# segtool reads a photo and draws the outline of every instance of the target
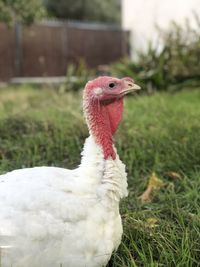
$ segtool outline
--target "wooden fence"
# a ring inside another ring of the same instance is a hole
[[[129,54],[129,32],[118,28],[100,25],[67,22],[65,23],[54,21],[52,22],[44,22],[39,24],[35,24],[29,27],[23,27],[20,25],[16,25],[14,29],[10,29],[5,25],[0,23],[0,80],[8,80],[13,77],[63,76],[66,72],[67,65],[70,63],[78,63],[80,59],[84,59],[89,67],[95,67],[101,64],[107,64],[116,60]]]

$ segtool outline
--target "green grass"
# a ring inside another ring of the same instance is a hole
[[[162,266],[187,267],[200,266],[200,119],[200,90],[184,91],[174,94],[165,93],[148,96],[127,97],[125,104],[124,118],[116,137],[116,142],[121,159],[127,164],[130,197],[123,201],[121,207],[124,229],[123,241],[119,249],[113,256],[109,266],[120,267],[147,266],[151,267]],[[76,167],[80,161],[80,154],[84,141],[88,134],[86,126],[82,116],[81,99],[80,94],[59,94],[49,89],[39,89],[26,86],[19,88],[6,88],[0,90],[0,172],[3,173],[13,169],[38,165],[53,165],[71,168]],[[137,197],[146,189],[148,178],[154,171],[166,186],[156,191],[152,202],[144,204]],[[170,178],[166,173],[174,171],[180,174],[181,179]],[[155,220],[155,225],[149,222]]]

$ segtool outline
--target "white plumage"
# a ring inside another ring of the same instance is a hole
[[[105,266],[109,260],[113,251],[117,248],[121,241],[122,229],[121,218],[119,212],[119,202],[120,198],[127,196],[127,185],[125,167],[116,154],[115,160],[110,157],[106,159],[101,146],[91,134],[85,143],[79,168],[72,170],[53,167],[39,167],[16,170],[0,176],[0,236],[1,258],[1,267],[8,267],[96,267]],[[112,144],[115,153],[117,151]]]
[[[83,152],[82,162],[79,168],[72,171],[60,168],[50,167],[37,167],[28,169],[16,170],[7,174],[0,176],[0,235],[4,237],[0,242],[5,241],[2,245],[13,246],[10,249],[6,248],[2,249],[2,266],[26,267],[34,266],[57,267],[62,263],[62,267],[101,266],[107,263],[113,250],[117,248],[121,240],[122,228],[118,205],[120,196],[125,196],[127,192],[126,176],[124,166],[117,157],[116,161],[110,160],[105,163],[101,150],[95,143],[92,137],[88,137]]]

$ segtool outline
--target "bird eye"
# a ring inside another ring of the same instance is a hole
[[[116,87],[115,86],[115,83],[111,82],[110,84],[109,82],[109,87],[112,88]]]

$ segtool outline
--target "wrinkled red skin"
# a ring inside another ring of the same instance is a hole
[[[107,105],[103,105],[97,106],[99,105],[90,106],[88,111],[91,115],[89,119],[90,129],[90,130],[96,141],[102,147],[104,155],[104,158],[107,159],[111,156],[114,161],[116,158],[116,154],[113,148],[113,136],[117,129],[121,120],[123,111],[123,99],[118,99],[120,100],[115,100],[114,102]]]
[[[123,98],[114,98],[109,101],[106,93],[106,101],[102,101],[103,97],[102,95],[101,102],[98,97],[94,97],[93,90],[98,87],[105,88],[104,84],[108,84],[108,80],[112,78],[114,81],[114,78],[110,77],[101,77],[101,81],[99,78],[95,81],[89,83],[86,87],[84,93],[84,109],[86,116],[88,124],[89,129],[96,141],[103,149],[104,159],[108,159],[110,156],[114,161],[116,158],[116,154],[113,148],[113,136],[117,129],[122,118],[123,110]],[[117,90],[121,91],[120,84]],[[121,80],[115,79],[119,82]],[[122,85],[123,87],[123,80]]]

